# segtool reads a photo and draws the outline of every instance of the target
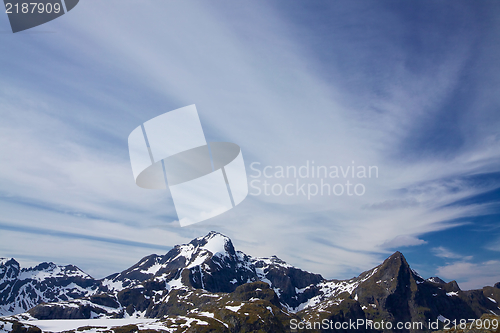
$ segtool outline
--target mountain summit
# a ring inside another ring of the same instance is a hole
[[[233,292],[237,285],[249,282],[257,281],[257,274],[250,262],[251,258],[240,251],[236,252],[230,238],[212,230],[208,235],[194,239],[190,243],[176,246],[164,256],[151,255],[142,259],[135,265],[123,272],[106,277],[102,282],[104,287],[103,291],[119,291],[125,288],[133,287],[147,280],[152,279],[157,282],[163,282],[168,283],[168,288],[176,288],[182,286],[187,286],[204,289],[213,292]]]
[[[396,252],[379,265],[349,280],[328,280],[319,275],[296,268],[276,257],[255,258],[236,250],[228,237],[213,231],[203,237],[197,238],[186,244],[176,246],[164,255],[152,255],[145,257],[128,269],[99,280],[95,280],[74,266],[58,266],[52,263],[44,263],[32,268],[22,269],[14,259],[0,259],[0,310],[2,315],[16,315],[12,318],[63,319],[116,318],[131,317],[166,318],[165,325],[179,325],[179,321],[204,317],[205,322],[224,332],[227,328],[230,332],[262,330],[266,332],[287,331],[287,323],[292,319],[308,322],[325,320],[340,321],[363,319],[367,320],[401,322],[419,321],[426,322],[447,319],[479,318],[484,313],[499,314],[500,287],[486,287],[481,290],[461,291],[455,280],[447,283],[436,277],[425,280],[411,268],[402,253]]]

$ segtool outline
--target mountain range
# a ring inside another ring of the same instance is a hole
[[[289,265],[275,256],[267,258],[255,258],[235,249],[229,237],[212,231],[208,235],[194,239],[190,243],[176,246],[165,255],[149,255],[130,268],[97,281],[74,265],[58,266],[53,263],[43,263],[31,268],[22,268],[15,259],[0,259],[0,317],[0,332],[36,332],[36,320],[48,319],[136,318],[157,318],[156,326],[144,328],[155,331],[222,332],[281,332],[302,331],[312,326],[312,331],[345,331],[343,327],[332,324],[362,321],[399,323],[420,322],[422,327],[408,327],[401,330],[387,329],[383,331],[414,332],[428,331],[445,325],[459,319],[476,319],[486,314],[496,316],[500,314],[500,283],[477,290],[462,291],[455,281],[446,282],[436,276],[425,280],[410,267],[402,253],[396,252],[378,266],[348,280],[328,280],[319,275]],[[377,325],[365,325],[356,332],[376,332],[383,330]],[[141,327],[133,326],[121,330],[141,331]],[[314,327],[317,322],[325,325]]]

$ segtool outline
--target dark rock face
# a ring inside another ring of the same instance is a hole
[[[269,302],[279,308],[281,308],[280,300],[274,292],[267,283],[262,282],[258,281],[260,282],[248,283],[237,287],[235,291],[231,295],[234,301],[250,301],[254,299],[264,300]]]
[[[323,319],[327,319],[329,322],[338,323],[343,323],[356,322],[360,319],[366,320],[365,314],[357,301],[351,299],[347,299],[340,304],[340,305],[331,307],[326,309],[328,315]],[[355,330],[335,329],[336,328],[323,330],[325,332],[344,332],[348,331],[357,332],[377,332],[377,330],[371,329],[365,326]]]
[[[91,318],[91,309],[89,306],[85,307],[77,307],[79,308],[62,306],[54,305],[56,306],[37,306],[31,309],[30,312],[34,317],[41,320],[54,319],[64,318],[69,319],[86,319]]]
[[[2,292],[0,295],[0,306],[5,305],[9,303],[12,297],[13,292],[12,291],[17,280],[20,270],[20,266],[18,262],[13,259],[6,260],[2,258],[0,261],[0,289]]]
[[[106,294],[97,294],[99,295],[94,295],[89,298],[90,302],[94,304],[101,305],[107,307],[114,308],[116,309],[120,307],[120,303],[117,302],[116,299]]]
[[[391,278],[390,274],[393,273],[392,277],[395,277],[396,283],[392,285],[390,291],[392,291],[385,300],[381,299],[381,306],[383,307],[384,303],[388,313],[392,315],[392,317],[398,321],[411,321],[412,316],[411,311],[411,301],[416,291],[416,283],[412,272],[408,264],[403,256],[400,252],[397,252],[386,261],[380,270],[387,272],[381,277],[387,279]]]
[[[231,241],[227,239],[224,246],[224,253],[219,252],[215,254],[206,256],[207,259],[200,265],[195,266],[189,269],[190,273],[189,278],[190,285],[198,289],[204,289],[213,292],[230,292],[235,291],[236,287],[245,283],[257,281],[257,275],[254,268],[250,262],[250,257],[242,253],[236,253]],[[198,257],[203,255],[204,248],[200,248],[194,255]]]
[[[412,318],[412,310],[414,306],[414,298],[417,291],[417,282],[423,283],[422,279],[416,276],[410,268],[404,257],[400,252],[397,252],[384,261],[384,263],[367,274],[370,277],[363,280],[353,292],[357,297],[359,302],[366,311],[368,319],[373,319],[381,317],[393,321],[410,321]]]
[[[124,271],[120,273],[116,273],[109,276],[104,279],[114,282],[122,282],[122,287],[125,288],[132,287],[138,283],[145,281],[151,278],[154,275],[151,273],[147,273],[150,268],[157,264],[161,259],[161,257],[155,254],[153,254],[143,258],[136,264]],[[108,291],[108,288],[103,287],[101,291]]]
[[[281,301],[291,308],[295,308],[309,299],[319,294],[318,288],[313,287],[325,279],[319,274],[314,274],[301,270],[289,265],[275,256],[268,258],[262,258],[254,259],[253,263],[256,269],[259,273],[259,279],[268,282],[273,289],[278,293]]]

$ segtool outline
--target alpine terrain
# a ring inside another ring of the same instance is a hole
[[[255,258],[236,250],[228,237],[212,231],[208,235],[194,239],[189,244],[177,245],[165,255],[149,255],[130,268],[100,280],[95,279],[74,266],[58,266],[53,263],[43,263],[31,268],[22,268],[15,259],[0,259],[0,317],[0,332],[41,332],[37,325],[46,319],[147,318],[155,319],[142,323],[116,327],[87,324],[77,332],[156,332],[341,332],[349,330],[359,332],[414,332],[429,331],[453,326],[453,320],[480,318],[485,315],[498,320],[500,296],[500,283],[478,290],[462,291],[455,281],[446,282],[437,277],[425,279],[412,270],[401,252],[396,252],[378,266],[349,280],[326,280],[321,275],[308,272],[292,266],[276,257]],[[380,323],[421,323],[421,326],[405,327],[401,329],[381,327]],[[365,323],[355,329],[341,325],[350,322]]]

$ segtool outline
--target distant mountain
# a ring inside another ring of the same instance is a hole
[[[38,304],[45,302],[56,302],[88,296],[96,293],[101,284],[75,266],[70,265],[66,266],[58,266],[53,263],[42,263],[34,267],[20,269],[20,265],[16,260],[0,258],[0,315],[12,314],[25,312]]]
[[[164,256],[150,255],[123,272],[111,275],[101,280],[95,280],[74,266],[57,266],[51,263],[44,263],[29,269],[21,269],[14,259],[0,261],[0,310],[2,315],[14,315],[10,320],[27,319],[70,319],[142,317],[151,318],[163,318],[161,324],[167,329],[188,323],[194,330],[212,328],[217,331],[238,332],[243,331],[290,332],[290,320],[306,323],[320,322],[324,320],[336,322],[355,321],[359,319],[390,322],[423,322],[479,318],[486,313],[500,315],[500,284],[479,290],[461,291],[455,280],[447,283],[436,276],[425,280],[412,270],[401,252],[396,252],[380,265],[349,280],[326,280],[320,275],[295,268],[276,257],[264,258],[253,258],[235,249],[229,238],[217,232],[210,232],[207,236],[194,239],[189,244],[177,245]],[[362,329],[358,332],[377,330]]]
[[[431,277],[426,280],[426,281],[434,283],[438,283],[443,284],[446,282],[444,281],[438,277]]]

